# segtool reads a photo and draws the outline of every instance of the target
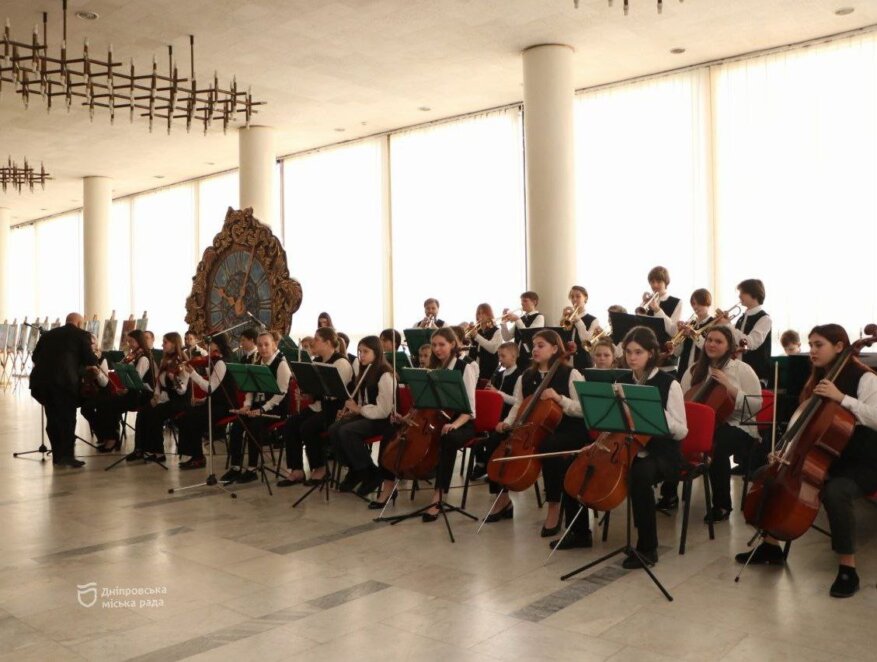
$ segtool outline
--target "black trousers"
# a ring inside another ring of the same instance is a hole
[[[45,429],[52,449],[53,461],[72,458],[74,454],[75,433],[77,409],[79,405],[77,396],[62,389],[50,388],[33,395],[44,407],[45,411],[46,425]]]
[[[464,447],[475,435],[474,423],[470,421],[459,428],[441,436],[440,443],[439,460],[436,475],[436,488],[447,494],[449,489],[457,456],[457,451]]]
[[[637,538],[636,549],[642,552],[654,552],[658,546],[656,512],[653,486],[663,480],[676,480],[679,472],[673,472],[668,469],[668,465],[656,454],[651,453],[647,456],[635,458],[630,470],[630,491],[629,495],[634,523],[638,534]]]
[[[151,453],[164,454],[164,426],[165,422],[180,412],[184,410],[184,402],[179,400],[170,400],[154,407],[147,405],[138,412],[135,427],[135,448]]]
[[[545,491],[545,501],[549,503],[560,503],[563,493],[563,484],[567,468],[572,461],[573,455],[544,458],[542,462],[542,473]],[[591,442],[584,428],[565,430],[559,428],[556,432],[545,440],[539,448],[539,453],[548,453],[571,450],[577,450]]]
[[[858,460],[849,460],[843,456],[835,462],[830,469],[830,476],[823,489],[821,499],[829,520],[833,551],[839,554],[854,554],[856,545],[854,507],[855,500],[877,491],[877,468],[869,463]]]
[[[88,419],[94,433],[100,441],[111,440],[116,440],[120,439],[121,418],[124,412],[127,411],[128,399],[120,397],[106,397],[96,401],[93,406],[93,419]]]
[[[392,427],[388,419],[370,419],[360,416],[350,416],[342,419],[332,424],[328,431],[330,443],[335,457],[354,471],[359,471],[375,467],[371,454],[371,446],[365,443],[365,439],[378,435],[382,437],[389,433]]]
[[[195,459],[204,458],[202,439],[208,435],[208,413],[207,404],[187,408],[185,417],[180,418],[179,429],[179,451],[181,455],[187,455]],[[224,436],[225,432],[217,428],[217,421],[228,416],[228,410],[214,406],[213,411],[212,425],[215,438]]]
[[[234,422],[231,427],[229,441],[230,466],[235,467],[242,467],[244,447],[246,443],[248,463],[247,467],[254,468],[258,465],[258,461],[266,423],[263,419],[245,417]]]
[[[326,460],[325,445],[320,435],[328,428],[326,413],[322,411],[316,412],[308,408],[302,412],[287,419],[283,433],[286,456],[287,469],[303,471],[304,467],[303,456],[303,451],[307,454],[309,467],[313,470],[325,466]]]
[[[730,485],[731,473],[730,459],[733,454],[742,458],[750,456],[750,451],[760,442],[741,428],[727,424],[721,424],[715,431],[709,471],[713,502],[715,507],[731,510],[732,506]],[[752,465],[753,456],[750,460],[750,469],[756,468]]]

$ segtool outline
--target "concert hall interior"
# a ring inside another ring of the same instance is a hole
[[[877,0],[33,0],[0,3],[0,310],[0,662],[32,660],[613,660],[874,660],[877,640],[877,408],[877,237]]]

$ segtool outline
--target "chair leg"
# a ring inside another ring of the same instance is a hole
[[[704,486],[705,503],[707,511],[707,513],[712,513],[712,503],[711,486],[707,469],[705,467],[702,475]],[[710,516],[707,521],[710,540],[714,540],[715,536],[714,523],[712,517]]]
[[[740,510],[742,511],[744,507],[745,501],[746,496],[748,491],[749,481],[748,472],[743,478],[742,489],[740,503]]]
[[[690,476],[683,481],[683,487],[682,498],[684,502],[681,534],[680,536],[679,555],[684,555],[685,551],[689,521],[690,511],[690,499],[692,480],[691,482]]]
[[[419,484],[417,480],[416,479],[412,481],[412,483],[410,493],[410,501],[414,501],[416,492],[419,488]]]
[[[792,541],[786,541],[785,546],[784,544],[783,552],[784,560],[787,560],[789,553]]]
[[[543,506],[543,502],[538,480],[534,484],[535,493],[537,502],[537,506],[541,509]]]
[[[603,516],[602,523],[602,541],[605,542],[608,540],[608,531],[611,511],[606,511]]]
[[[467,501],[468,492],[470,481],[470,477],[473,469],[475,457],[473,452],[468,452],[468,461],[466,464],[463,491],[460,508],[465,509]],[[471,449],[464,449],[464,460],[466,457],[466,451]]]
[[[466,464],[467,460],[467,454],[468,448],[464,447],[462,450],[463,456],[460,465],[460,476],[463,477],[464,468]],[[468,454],[471,455],[471,453]]]

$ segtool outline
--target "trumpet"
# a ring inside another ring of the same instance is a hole
[[[726,318],[729,322],[734,320],[742,311],[740,304],[736,304],[726,311],[722,311],[721,309],[716,309],[715,314],[715,319],[707,325],[693,331],[692,336],[695,340],[699,338],[716,326],[717,326],[722,318]]]
[[[518,308],[513,310],[505,309],[504,308],[503,313],[498,319],[504,323],[512,320],[507,319],[512,315],[517,315],[523,312],[522,308]]]
[[[575,326],[575,322],[579,319],[583,311],[582,306],[576,306],[575,308],[569,307],[564,308],[564,311],[561,317],[560,324],[561,327],[568,331],[572,330]]]
[[[641,315],[645,315],[649,314],[649,310],[652,303],[659,298],[660,294],[659,292],[644,292],[642,296],[642,304],[635,309],[635,313]]]
[[[419,324],[419,328],[437,328],[436,323],[436,317],[433,315],[427,315]]]
[[[611,328],[602,329],[602,330],[591,338],[587,340],[583,340],[581,343],[582,348],[587,352],[591,352],[599,341],[611,335]]]
[[[697,315],[693,314],[686,322],[680,323],[677,332],[669,341],[665,343],[665,348],[667,352],[671,352],[686,339],[686,333],[697,320]]]
[[[502,318],[495,318],[493,319],[470,324],[463,337],[471,342],[479,332],[485,329],[496,326],[497,321]]]

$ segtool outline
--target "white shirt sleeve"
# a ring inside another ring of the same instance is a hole
[[[669,392],[667,406],[665,411],[671,438],[678,440],[682,440],[688,433],[687,420],[685,412],[683,392],[679,382],[675,381],[671,384]]]
[[[570,374],[568,386],[570,397],[562,396],[561,406],[565,414],[572,417],[583,418],[583,412],[574,385],[575,382],[580,382],[585,381],[583,376],[577,370],[573,369]]]
[[[668,317],[661,307],[654,313],[656,317],[661,317],[663,321],[666,333],[671,336],[675,334],[677,330],[677,325],[681,315],[682,305],[682,301],[679,300],[671,315]]]
[[[849,396],[845,396],[841,404],[852,413],[860,423],[874,430],[877,430],[877,376],[872,373],[865,373],[861,378],[858,385],[857,394],[857,398],[853,398]]]
[[[361,415],[365,418],[373,420],[381,420],[389,417],[393,410],[393,398],[396,385],[395,380],[391,372],[386,372],[379,377],[378,386],[378,392],[375,404],[366,404],[361,407]]]
[[[226,365],[224,360],[220,359],[213,364],[213,368],[209,383],[209,392],[215,392],[225,375],[226,371]],[[194,370],[190,375],[191,380],[199,386],[204,391],[208,391],[208,381]]]
[[[479,371],[478,366],[474,363],[468,363],[465,368],[463,374],[463,379],[470,405],[471,410],[470,417],[474,420],[476,413],[476,400],[475,393],[479,376]]]
[[[510,329],[507,323],[500,323],[500,333],[503,341],[509,341],[513,340],[514,336],[514,326]]]
[[[278,366],[276,377],[277,386],[281,393],[274,395],[261,405],[262,411],[268,412],[278,406],[286,396],[288,390],[291,377],[291,370],[286,360],[282,360]]]
[[[99,366],[99,370],[97,376],[97,382],[100,387],[106,387],[109,382],[108,374],[109,370],[108,367],[108,363],[106,359],[102,359]]]
[[[338,369],[343,383],[346,385],[350,383],[353,377],[353,369],[350,362],[346,358],[340,359],[333,364]]]
[[[692,376],[691,367],[689,367],[684,374],[681,380],[680,387],[683,393],[683,394],[689,391],[692,385]]]
[[[493,334],[491,339],[487,339],[479,333],[476,334],[474,340],[484,349],[492,354],[496,354],[500,345],[502,344],[502,335],[499,331]]]
[[[506,424],[511,425],[514,423],[520,406],[523,401],[522,384],[522,376],[519,376],[515,384],[512,399],[513,397],[513,405],[508,414],[504,420]]]
[[[748,351],[753,351],[759,348],[764,342],[772,327],[772,321],[769,315],[765,315],[757,320],[749,334],[745,334],[740,330],[732,326],[731,329],[735,342],[739,345],[740,341],[744,339],[747,341],[747,347]]]
[[[142,380],[149,369],[150,365],[150,360],[145,356],[141,356],[137,361],[135,368],[137,372]]]

